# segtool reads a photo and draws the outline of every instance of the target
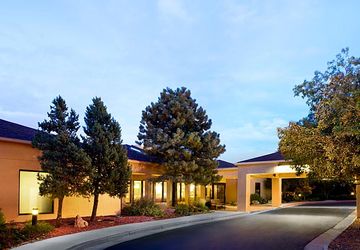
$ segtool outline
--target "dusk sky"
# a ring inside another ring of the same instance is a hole
[[[296,121],[305,116],[308,110],[304,100],[293,95],[293,86],[312,77],[314,71],[326,69],[326,62],[335,58],[342,48],[349,47],[351,55],[360,56],[360,1],[182,1],[178,0],[140,1],[16,1],[10,0],[0,2],[0,118],[35,128],[38,122],[46,118],[50,103],[59,93],[79,115],[82,126],[85,109],[95,95],[101,97],[114,117],[121,124],[124,143],[135,144],[142,110],[152,101],[156,101],[162,89],[166,87],[174,88],[184,86],[190,89],[194,98],[207,112],[213,123],[212,129],[219,133],[222,143],[226,145],[226,152],[219,158],[232,162],[276,151],[278,141],[276,128],[286,126],[289,121]]]

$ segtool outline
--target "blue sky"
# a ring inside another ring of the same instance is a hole
[[[222,143],[226,144],[227,151],[220,158],[233,162],[276,151],[278,141],[275,128],[285,126],[289,121],[298,120],[308,113],[303,99],[293,97],[293,86],[312,76],[314,71],[325,69],[327,61],[332,60],[342,48],[349,47],[351,55],[360,56],[360,21],[359,17],[360,1],[183,1],[179,0],[139,1],[22,1],[10,0],[0,2],[0,118],[34,127],[45,118],[52,98],[60,94],[65,98],[69,106],[79,113],[82,123],[85,109],[95,95],[102,97],[109,110],[122,126],[124,143],[133,144],[136,139],[142,110],[152,101],[156,101],[161,90],[166,87],[176,88],[182,86],[188,87],[200,105],[204,107],[213,122],[212,129],[220,133]]]

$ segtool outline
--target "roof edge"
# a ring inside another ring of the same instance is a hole
[[[11,142],[18,143],[27,144],[31,145],[32,143],[31,141],[27,140],[23,140],[11,138],[5,137],[0,137],[0,141]]]

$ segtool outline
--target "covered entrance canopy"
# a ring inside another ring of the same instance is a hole
[[[274,153],[254,158],[236,163],[236,165],[238,168],[238,176],[237,209],[240,211],[250,211],[250,199],[251,191],[250,184],[252,179],[261,178],[271,178],[271,183],[272,206],[275,207],[280,207],[282,200],[282,179],[295,178],[307,178],[306,174],[297,175],[295,170],[290,167],[289,162],[286,162],[280,152],[276,152]]]

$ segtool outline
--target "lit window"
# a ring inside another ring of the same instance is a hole
[[[166,201],[166,182],[158,182],[156,183],[155,184],[155,201],[158,202],[162,202]]]
[[[190,199],[195,199],[195,190],[196,186],[194,184],[190,184]]]
[[[51,199],[47,197],[39,195],[39,182],[37,178],[37,174],[46,175],[46,173],[44,173],[33,171],[20,171],[20,175],[19,206],[19,214],[31,214],[33,208],[38,208],[39,213],[53,213],[53,203]]]
[[[185,199],[185,183],[177,183],[177,197],[178,201],[184,201]]]
[[[128,191],[125,196],[125,203],[130,203],[131,202],[130,197],[131,189],[131,185],[129,182],[128,187]]]
[[[144,181],[134,181],[133,184],[133,188],[134,200],[137,200],[142,198],[145,192],[144,193],[145,184],[144,186]]]

